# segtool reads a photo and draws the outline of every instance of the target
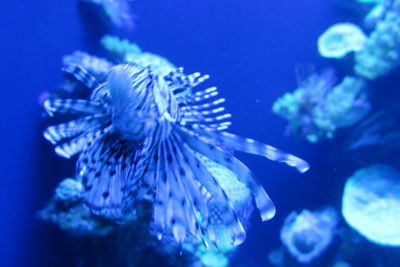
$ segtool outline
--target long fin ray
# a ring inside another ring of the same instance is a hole
[[[73,137],[78,135],[88,130],[100,125],[108,122],[108,121],[103,114],[97,114],[99,115],[88,116],[60,124],[51,126],[46,129],[43,134],[45,138],[53,144],[55,144],[64,139]]]
[[[119,220],[123,219],[125,212],[123,204],[124,196],[127,190],[126,186],[127,180],[130,175],[131,170],[134,166],[132,165],[135,147],[114,143],[114,138],[107,136],[96,142],[96,146],[91,146],[82,153],[78,159],[77,168],[79,172],[78,176],[81,180],[85,190],[83,195],[85,204],[94,214],[114,220]]]
[[[74,76],[76,80],[80,81],[81,82],[87,87],[92,90],[96,89],[100,84],[89,72],[75,64],[73,64],[69,63],[64,66],[62,70],[65,72],[70,74]]]
[[[250,189],[255,201],[257,207],[260,211],[262,221],[271,219],[275,214],[275,208],[271,200],[261,184],[246,166],[229,153],[225,152],[216,145],[198,134],[189,130],[180,128],[179,132],[180,132],[183,138],[190,148],[204,155],[219,164],[231,169],[237,175],[238,179]]]
[[[44,107],[47,113],[51,115],[54,113],[73,114],[96,114],[104,112],[104,106],[97,103],[93,103],[89,101],[80,99],[49,99],[44,102]]]
[[[86,149],[97,140],[102,137],[111,130],[111,126],[106,128],[101,128],[97,130],[91,131],[84,133],[77,137],[65,143],[59,145],[55,147],[55,152],[60,156],[65,158],[69,158],[82,151]]]
[[[234,150],[256,155],[265,157],[273,161],[281,162],[295,168],[302,173],[306,172],[310,167],[308,163],[302,159],[298,157],[288,153],[282,151],[272,146],[264,144],[255,140],[248,138],[241,137],[231,133],[226,132],[222,132],[208,133],[202,130],[201,134],[205,135],[211,138],[227,147],[234,149]]]
[[[193,155],[193,157],[188,157],[189,162],[193,169],[200,184],[208,191],[211,198],[214,204],[219,207],[220,211],[220,215],[223,223],[227,228],[229,232],[232,239],[232,244],[239,244],[243,242],[245,238],[246,234],[242,224],[236,215],[234,210],[229,199],[224,191],[213,176],[209,172],[203,164],[198,158]],[[212,225],[212,219],[208,216],[207,226],[205,227],[208,232],[208,236],[212,238],[215,234],[215,230]],[[213,240],[213,242],[217,245],[217,239]],[[183,146],[187,145],[182,142]]]

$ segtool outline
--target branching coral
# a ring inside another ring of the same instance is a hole
[[[289,121],[289,130],[291,134],[305,138],[310,142],[314,143],[324,138],[332,138],[337,128],[349,126],[355,123],[363,117],[369,110],[370,106],[363,91],[365,83],[361,80],[353,77],[345,77],[341,83],[334,87],[335,79],[332,71],[326,71],[320,74],[313,73],[308,78],[301,82],[299,88],[292,93],[287,93],[276,101],[273,106],[273,112],[285,118]]]
[[[313,115],[314,121],[318,128],[324,131],[333,133],[338,127],[346,127],[354,124],[364,117],[370,109],[370,105],[366,100],[366,96],[363,91],[365,85],[363,80],[348,76],[343,79],[343,81],[332,89],[333,90],[326,95],[325,103],[314,110]]]
[[[281,240],[292,256],[294,256],[300,263],[308,263],[312,261],[322,253],[332,241],[333,237],[333,232],[338,220],[337,212],[332,208],[326,208],[324,209],[312,212],[307,210],[304,210],[300,213],[293,212],[287,217],[281,230]]]
[[[131,42],[125,39],[121,39],[114,36],[107,35],[102,38],[101,43],[106,50],[114,57],[117,63],[131,63],[136,65],[141,68],[144,68],[150,66],[153,72],[157,75],[163,76],[167,74],[176,69],[176,67],[164,57],[148,52],[143,52],[138,45]]]
[[[141,48],[136,44],[129,41],[129,40],[125,39],[121,39],[115,36],[109,35],[105,35],[101,40],[102,45],[112,56],[118,60],[120,60],[124,59],[126,55],[131,53],[135,53],[137,54],[142,52]]]
[[[373,80],[388,73],[400,64],[400,0],[394,0],[387,11],[383,20],[376,24],[375,28],[368,38],[362,50],[356,53],[355,59],[356,63],[354,68],[357,74],[367,78]]]

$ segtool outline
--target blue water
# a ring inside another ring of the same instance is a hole
[[[313,209],[329,204],[340,207],[341,193],[346,177],[355,170],[348,166],[331,164],[327,152],[333,144],[325,141],[315,146],[283,135],[287,122],[271,112],[272,103],[285,92],[297,87],[294,70],[297,64],[313,63],[320,68],[337,65],[339,72],[345,70],[345,66],[320,58],[316,46],[317,37],[328,27],[339,21],[359,22],[360,18],[334,0],[316,1],[263,1],[251,0],[243,1],[134,0],[133,10],[137,27],[133,32],[111,31],[137,43],[146,50],[166,57],[177,66],[184,66],[188,73],[197,71],[212,75],[208,85],[216,85],[227,100],[226,108],[233,114],[232,131],[273,145],[306,159],[311,165],[311,170],[303,175],[286,166],[248,155],[238,155],[260,179],[277,207],[277,215],[273,220],[262,223],[257,216],[253,216],[247,239],[232,259],[231,266],[268,266],[267,253],[280,245],[279,231],[284,219],[292,210]],[[1,76],[1,164],[0,200],[1,205],[0,236],[1,266],[75,266],[75,258],[80,250],[69,236],[37,218],[36,211],[42,208],[50,198],[55,187],[63,177],[69,176],[74,166],[73,162],[58,158],[53,152],[53,147],[42,138],[42,132],[47,125],[41,118],[42,110],[37,98],[43,91],[55,89],[61,80],[61,57],[78,49],[94,54],[101,53],[97,40],[105,32],[79,13],[76,1],[41,1],[17,0],[2,2],[0,25]]]

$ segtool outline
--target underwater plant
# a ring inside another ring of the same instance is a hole
[[[355,172],[346,182],[344,189],[342,200],[342,214],[346,222],[361,235],[370,241],[379,245],[388,246],[400,246],[400,173],[395,169],[388,165],[382,164],[376,164],[361,169]]]
[[[106,24],[110,24],[116,27],[128,29],[132,29],[134,26],[133,20],[133,16],[130,10],[130,4],[131,0],[80,0],[81,4],[88,6],[95,11]]]
[[[210,170],[202,156],[232,171],[237,181],[243,184],[250,191],[263,220],[271,219],[275,213],[274,205],[261,185],[247,167],[233,156],[232,152],[236,150],[258,155],[293,166],[301,172],[308,171],[309,165],[299,158],[248,138],[243,138],[224,131],[229,127],[230,114],[224,113],[224,109],[221,105],[226,99],[215,97],[219,94],[215,86],[201,91],[191,92],[195,87],[208,79],[207,75],[202,76],[198,73],[184,75],[181,67],[165,76],[154,75],[151,67],[143,68],[130,64],[122,64],[111,67],[104,84],[98,81],[85,70],[76,65],[67,65],[63,70],[84,84],[92,91],[90,99],[49,99],[43,105],[50,116],[56,113],[80,115],[80,119],[49,127],[44,133],[45,138],[56,145],[55,151],[58,155],[67,158],[78,155],[76,178],[84,187],[83,202],[93,214],[115,222],[123,223],[141,202],[148,201],[152,206],[152,227],[154,235],[160,239],[172,237],[177,243],[183,243],[188,237],[193,236],[203,241],[206,246],[211,242],[217,246],[224,243],[237,245],[244,241],[246,234],[242,221],[234,207],[234,199]],[[223,238],[219,238],[220,232],[227,233]]]
[[[318,51],[322,57],[331,58],[341,58],[348,54],[348,53],[361,50],[367,38],[360,28],[356,25],[351,23],[338,23],[331,26],[319,37],[318,42]]]
[[[303,80],[299,80],[299,87],[292,93],[287,93],[279,99],[275,101],[272,108],[273,112],[288,120],[289,122],[288,130],[290,134],[304,138],[311,143],[315,143],[326,138],[333,138],[335,132],[337,128],[350,126],[362,119],[369,111],[370,105],[364,92],[365,84],[363,80],[348,76],[344,78],[342,82],[335,86],[336,79],[332,70],[322,71],[321,74],[313,73]]]
[[[328,207],[323,209],[315,211],[304,210],[299,213],[293,212],[288,215],[281,230],[281,240],[292,256],[294,256],[299,263],[310,263],[326,249],[333,240],[333,231],[338,222],[338,216],[336,211],[333,207]]]
[[[400,64],[400,0],[393,0],[387,8],[385,15],[383,20],[379,21],[365,43],[364,47],[355,54],[355,64],[354,69],[357,74],[368,79],[373,80],[388,73]]]

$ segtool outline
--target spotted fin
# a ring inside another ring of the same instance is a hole
[[[217,232],[221,226],[227,229],[231,238],[230,244],[240,244],[245,239],[245,231],[232,206],[226,194],[216,180],[209,172],[202,162],[196,157],[193,151],[183,143],[179,135],[173,133],[165,140],[161,142],[154,157],[154,161],[157,162],[156,166],[155,193],[153,197],[154,207],[153,213],[154,219],[154,228],[157,234],[160,238],[165,234],[169,234],[173,235],[176,241],[181,243],[187,235],[192,235],[197,237],[202,240],[206,244],[210,241],[217,246],[220,241]],[[219,210],[219,216],[209,216],[217,213],[209,211],[215,211],[216,206]]]
[[[85,205],[90,209],[93,214],[113,220],[120,220],[124,218],[125,212],[123,203],[127,190],[127,181],[134,169],[135,156],[137,147],[134,143],[124,142],[118,140],[111,135],[107,135],[99,140],[96,144],[90,147],[80,154],[77,164],[78,175],[84,187],[84,192],[83,196]]]
[[[202,211],[206,210],[206,204],[201,196],[199,189],[193,181],[194,175],[188,164],[183,161],[182,152],[173,139],[167,139],[160,143],[153,157],[156,167],[156,180],[154,196],[153,221],[153,227],[159,238],[166,234],[172,235],[178,243],[182,243],[187,235],[194,235],[201,239],[202,237],[200,226],[198,222],[197,211]]]
[[[201,188],[206,191],[206,195],[209,199],[208,206],[208,215],[203,223],[203,227],[213,243],[218,246],[219,239],[216,234],[217,231],[221,224],[227,229],[230,235],[231,239],[230,243],[237,245],[243,242],[246,236],[244,228],[241,222],[235,212],[230,200],[215,178],[207,169],[203,162],[199,160],[192,150],[186,144],[182,138],[178,135],[175,136],[178,141],[177,144],[181,144],[180,146],[185,149],[187,157],[189,164],[192,168],[194,174]]]
[[[256,205],[260,212],[263,221],[271,219],[275,214],[275,208],[271,200],[261,184],[247,167],[230,153],[222,149],[212,140],[200,135],[197,133],[184,128],[176,128],[182,137],[182,141],[195,151],[207,157],[211,160],[233,171],[237,176],[239,181],[246,185],[250,189]]]

